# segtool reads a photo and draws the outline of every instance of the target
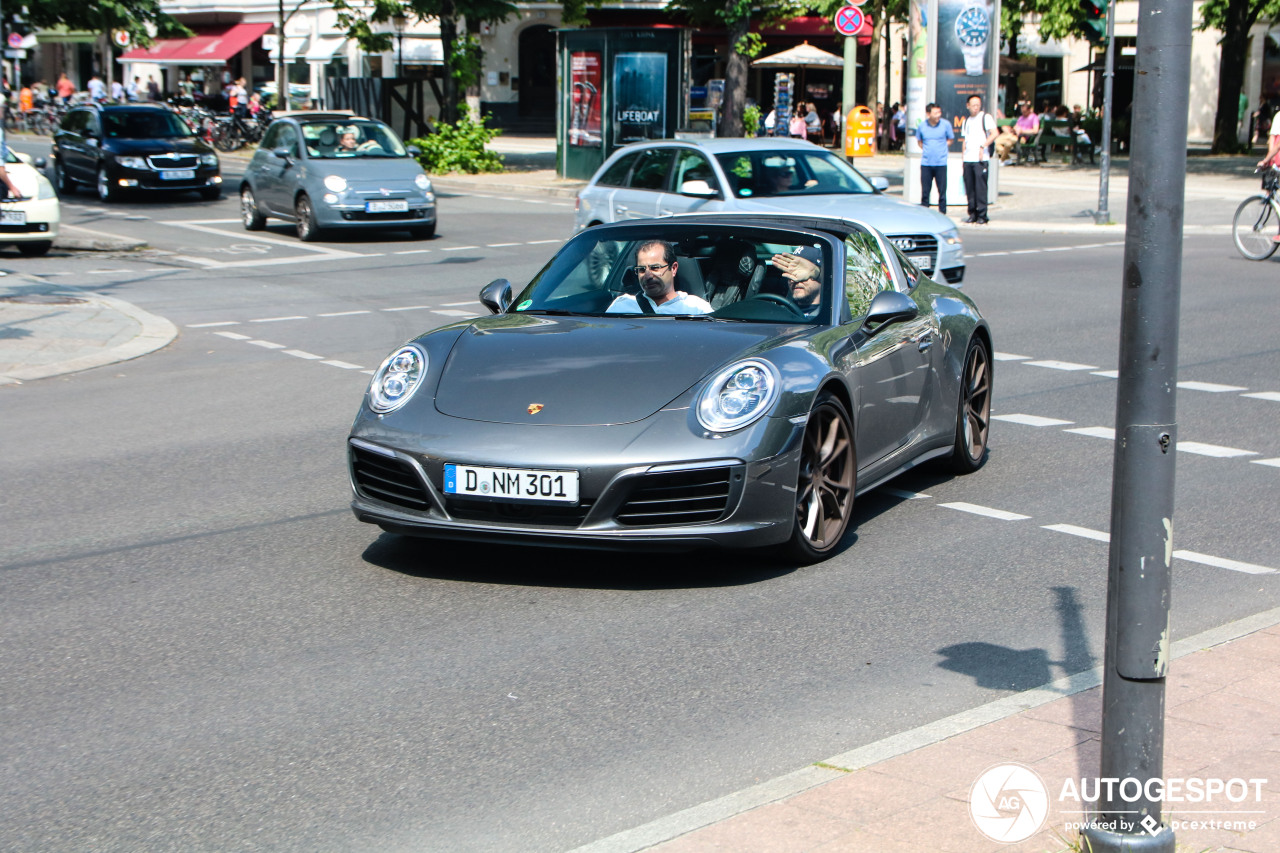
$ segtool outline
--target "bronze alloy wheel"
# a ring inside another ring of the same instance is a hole
[[[977,470],[984,463],[988,445],[992,382],[991,360],[985,342],[976,337],[970,344],[966,357],[958,405],[956,441],[952,459],[954,468],[961,473],[967,473]]]
[[[840,400],[824,393],[818,400],[808,419],[802,445],[798,479],[795,527],[789,547],[791,556],[803,562],[812,562],[824,557],[838,545],[847,529],[853,508],[856,483],[856,457],[850,420]]]

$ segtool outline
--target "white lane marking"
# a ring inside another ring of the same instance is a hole
[[[1023,250],[1013,250],[1008,253],[1014,255],[1024,254],[1039,253],[1045,251],[1042,249],[1025,249]]]
[[[559,243],[564,241],[558,239],[546,239],[548,240],[527,241],[524,245],[536,245],[552,243]]]
[[[249,340],[247,343],[269,349],[284,349],[286,345],[271,342],[263,340]]]
[[[441,250],[442,251],[478,250],[481,247],[474,245],[463,245],[465,246],[442,247]]]
[[[927,494],[914,492],[901,489],[885,487],[880,490],[885,493],[908,500],[927,499],[932,497]]]
[[[99,269],[97,270],[91,270],[87,271],[87,274],[110,274],[125,273],[129,272],[128,270],[108,269]]]
[[[1027,365],[1065,371],[1087,371],[1096,370],[1098,366],[1063,361],[1051,360],[1045,360],[1041,361],[1031,361],[1023,362]]]
[[[365,310],[355,310],[339,312],[324,313],[317,315],[318,317],[327,318],[351,316],[372,313],[371,310],[363,309]]]
[[[206,267],[215,267],[220,266],[222,262],[210,259],[184,255],[174,255],[173,259],[184,261]]]
[[[1066,432],[1111,440],[1115,440],[1115,431],[1113,428],[1099,427],[1088,427],[1063,430]]]
[[[988,257],[995,256],[1002,256],[1009,255],[1011,252],[1003,251],[994,251],[992,252],[983,253],[982,256]]]
[[[475,313],[473,312],[454,309],[433,309],[432,312],[441,315],[453,317],[474,317]]]
[[[249,234],[236,234],[236,239],[260,242],[292,249],[337,257],[363,257],[360,253],[341,250],[271,237]],[[235,220],[163,221],[160,224],[213,234],[224,238],[228,236],[225,230],[209,227],[207,223],[240,222]],[[217,262],[217,266],[240,266],[242,262],[224,264]],[[256,260],[248,263],[268,263],[269,261]]]
[[[1250,460],[1255,464],[1264,465],[1274,467],[1280,467],[1280,457],[1275,458],[1256,460]]]
[[[938,505],[942,507],[949,508],[968,513],[1008,521],[1029,519],[1030,516],[1020,514],[964,502],[953,502]]]
[[[1248,390],[1246,387],[1196,381],[1181,381],[1176,384],[1179,389],[1194,390],[1212,393],[1239,392]]]
[[[308,317],[301,315],[293,315],[277,317],[252,319],[247,322],[252,323],[267,323],[309,319]]]
[[[418,305],[416,306],[408,306],[387,308],[379,309],[384,312],[397,312],[430,309],[430,306],[424,305]]]
[[[1243,394],[1240,396],[1265,400],[1269,401],[1280,402],[1280,392],[1255,392]]]
[[[447,303],[442,303],[443,307],[456,307],[477,305],[481,304],[474,300],[468,300],[470,301]]]
[[[284,354],[308,360],[319,360],[324,358],[323,356],[314,354],[308,352],[295,349],[284,350]]]
[[[188,324],[187,328],[207,328],[232,325],[239,325],[238,321],[215,321],[217,322],[212,322],[196,324]]]
[[[1064,246],[1062,247],[1052,247],[1046,248],[1042,251],[1048,252],[1052,252],[1071,251],[1077,247],[1071,246]]]
[[[393,255],[408,255],[425,253],[429,253],[433,251],[432,249],[416,249],[414,250],[407,250],[394,252]]]
[[[369,369],[365,369],[360,371],[361,373],[366,374],[371,376],[376,374],[376,370]]]
[[[325,360],[320,362],[320,363],[344,369],[353,370],[363,370],[361,366],[338,360]]]
[[[249,340],[251,336],[226,331],[214,332],[214,334],[220,336],[233,340]]]
[[[1220,568],[1251,574],[1268,574],[1275,573],[1276,569],[1254,564],[1211,556],[1184,550],[1176,550],[1172,552],[1174,558],[1180,559]]]
[[[1120,378],[1118,370],[1106,370],[1104,371],[1092,371],[1092,375],[1095,375],[1107,378],[1116,379]]]
[[[1218,458],[1229,458],[1250,455],[1258,455],[1257,452],[1191,441],[1178,441],[1176,446],[1179,451]]]
[[[1044,529],[1051,530],[1098,541],[1109,542],[1110,537],[1108,532],[1094,530],[1069,524],[1055,524],[1051,525],[1042,525]]]
[[[502,243],[486,244],[486,247],[493,248],[508,247],[522,245],[521,243],[515,242],[509,242],[507,243]]]
[[[1011,414],[1009,415],[992,415],[991,419],[1037,427],[1058,426],[1068,425],[1075,422],[1070,421],[1025,414]]]
[[[993,355],[993,359],[997,361],[1020,361],[1029,359],[1030,357],[1026,356],[1000,352],[995,352]]]

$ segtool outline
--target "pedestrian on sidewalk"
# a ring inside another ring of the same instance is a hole
[[[961,128],[963,152],[963,175],[968,204],[968,217],[964,222],[974,224],[988,224],[988,172],[991,147],[998,134],[996,120],[982,109],[982,97],[976,94],[970,96],[967,101],[969,116],[964,121]]]
[[[939,104],[931,103],[926,106],[926,120],[917,125],[914,132],[922,147],[921,168],[922,206],[929,207],[932,184],[936,183],[938,194],[938,209],[941,214],[946,214],[947,162],[949,143],[955,136],[949,122],[941,122],[942,112]]]

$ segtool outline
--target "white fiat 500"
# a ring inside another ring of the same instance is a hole
[[[24,256],[39,256],[47,253],[58,234],[60,219],[59,200],[51,183],[26,157],[10,151],[5,162],[6,171],[15,185],[21,190],[25,200],[13,201],[8,198],[0,199],[0,245],[14,244]]]

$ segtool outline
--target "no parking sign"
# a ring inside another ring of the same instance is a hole
[[[847,5],[840,8],[835,14],[834,23],[836,30],[844,36],[855,36],[864,24],[864,15],[858,5]]]

